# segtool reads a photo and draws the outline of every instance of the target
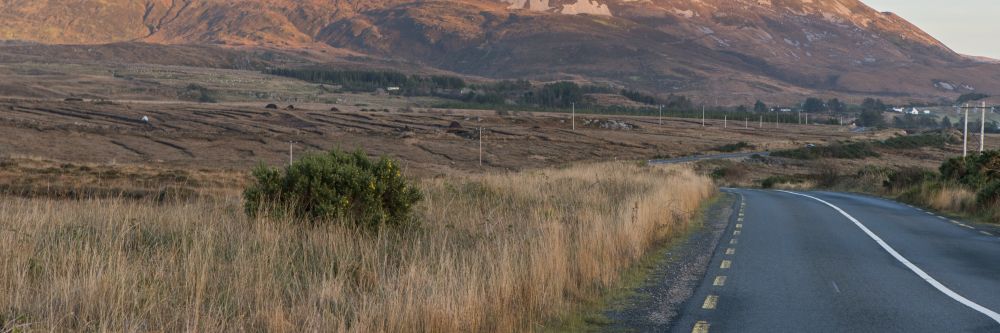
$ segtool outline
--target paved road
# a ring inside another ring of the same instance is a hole
[[[675,332],[1000,332],[1000,251],[1000,240],[995,230],[956,222],[898,203],[866,196],[824,192],[794,192],[746,190],[727,190],[743,199],[715,253],[704,280],[683,308],[680,317],[671,328]]]
[[[651,160],[647,162],[652,165],[665,164],[676,164],[703,160],[724,159],[732,159],[747,158],[754,155],[769,156],[770,152],[749,152],[745,153],[733,153],[725,154],[705,155],[689,156],[677,158]]]

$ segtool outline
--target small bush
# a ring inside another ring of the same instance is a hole
[[[214,92],[207,88],[203,86],[196,84],[190,84],[183,89],[180,93],[180,99],[189,101],[193,101],[201,103],[216,103],[217,99]]]
[[[953,143],[951,138],[948,136],[940,134],[925,134],[923,135],[901,136],[891,138],[882,142],[880,145],[887,148],[894,149],[913,149],[925,147],[942,147],[949,143]]]
[[[820,172],[814,176],[818,186],[824,188],[830,188],[835,186],[840,183],[841,179],[841,172],[836,166],[830,165],[822,166]]]
[[[813,160],[823,158],[850,159],[862,159],[870,157],[878,157],[881,155],[873,150],[873,145],[867,142],[860,142],[856,143],[849,143],[826,146],[809,147],[789,150],[776,151],[770,156],[804,160]]]
[[[921,168],[903,168],[889,174],[888,179],[883,183],[886,188],[890,190],[902,190],[917,186],[929,181],[936,179],[937,175],[932,171]]]
[[[779,175],[767,178],[762,181],[762,188],[767,189],[773,188],[778,185],[785,184],[799,184],[804,183],[804,181],[795,177]]]
[[[733,183],[746,179],[750,172],[749,168],[743,164],[739,163],[727,163],[713,170],[710,174],[711,178],[718,181],[723,181]]]
[[[982,209],[987,209],[991,207],[995,207],[1000,201],[1000,180],[996,180],[989,183],[978,191],[976,195],[976,205]]]
[[[384,157],[376,161],[368,158],[362,151],[348,153],[335,150],[328,153],[306,155],[282,172],[276,169],[260,166],[253,171],[251,184],[244,192],[245,210],[251,217],[263,212],[269,212],[277,216],[292,216],[316,222],[338,220],[351,222],[370,227],[381,225],[401,225],[412,221],[411,214],[413,207],[422,197],[420,192],[405,180],[396,162]]]
[[[950,159],[944,162],[940,168],[943,179],[950,181],[956,181],[962,184],[978,188],[986,185],[991,182],[1000,180],[1000,151],[986,151],[988,152],[979,153],[965,157],[958,157]]]
[[[730,144],[728,144],[717,147],[710,149],[712,150],[725,153],[732,152],[736,152],[745,150],[750,149],[756,149],[756,146],[750,144],[746,142],[741,141],[741,142]]]

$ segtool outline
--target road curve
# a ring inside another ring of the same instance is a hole
[[[825,192],[793,192],[726,189],[741,199],[729,227],[720,242],[704,279],[670,329],[674,332],[1000,332],[1000,249],[1000,238],[995,231],[959,222],[891,201],[860,195]]]
[[[737,159],[750,157],[754,155],[769,156],[771,152],[748,152],[744,153],[733,153],[725,154],[703,155],[689,156],[676,158],[649,160],[648,164],[652,165],[675,164],[699,161],[704,160],[729,159]]]

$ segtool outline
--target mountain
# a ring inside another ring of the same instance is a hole
[[[339,50],[335,54],[357,58],[401,60],[411,65],[491,78],[569,79],[611,83],[662,94],[679,93],[731,103],[746,103],[757,97],[790,100],[809,95],[881,96],[887,98],[923,100],[954,97],[968,92],[1000,93],[1000,65],[960,55],[896,14],[879,12],[857,0],[461,0],[439,1],[386,0],[116,0],[94,1],[48,0],[0,0],[0,39],[56,44],[96,44],[134,42],[171,45],[192,44],[296,50]]]

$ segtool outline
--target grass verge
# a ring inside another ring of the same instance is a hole
[[[0,197],[0,302],[0,328],[7,330],[101,331],[192,331],[493,332],[531,331],[570,312],[580,303],[595,302],[624,281],[623,274],[659,245],[688,231],[699,206],[716,192],[711,181],[681,166],[647,167],[627,162],[524,172],[430,179],[420,182],[426,197],[418,210],[423,223],[410,229],[370,231],[344,225],[302,227],[295,221],[245,217],[237,196],[208,200],[164,203],[117,199],[65,200],[11,197]]]
[[[593,301],[582,303],[567,315],[559,319],[552,325],[546,327],[542,332],[590,332],[599,331],[614,323],[606,314],[607,310],[623,306],[622,302],[634,297],[640,297],[644,295],[637,295],[638,289],[648,283],[657,283],[661,281],[650,281],[650,276],[658,269],[669,263],[667,253],[674,250],[680,245],[692,234],[702,229],[705,224],[706,212],[721,200],[725,200],[725,196],[717,194],[710,199],[705,201],[691,219],[690,226],[685,232],[658,244],[630,268],[621,273],[621,283],[610,289],[602,296]]]

